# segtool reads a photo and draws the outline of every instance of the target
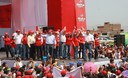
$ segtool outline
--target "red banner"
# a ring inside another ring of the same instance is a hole
[[[65,25],[67,27],[67,31],[72,31],[76,25],[77,29],[81,29],[79,28],[84,27],[86,30],[86,17],[85,8],[85,4],[84,0],[48,0],[48,25],[50,26],[54,26],[54,28],[55,30],[64,28]]]
[[[9,5],[4,5],[0,6],[0,28],[11,28],[11,4]]]
[[[62,20],[61,18],[62,22],[62,29],[65,25],[67,27],[67,31],[71,31],[71,33],[76,25],[75,11],[75,7],[74,0],[61,0],[61,12],[62,16],[61,14]]]
[[[85,0],[75,0],[75,4],[76,18],[76,25],[77,29],[81,29],[79,28],[84,27],[86,30],[86,18],[85,5]]]

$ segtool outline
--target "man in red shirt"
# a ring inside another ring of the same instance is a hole
[[[98,59],[98,52],[100,45],[99,38],[99,34],[94,34],[94,45],[95,51],[95,55],[94,59]]]
[[[23,49],[22,58],[27,59],[29,58],[28,47],[28,38],[27,33],[26,31],[23,35],[22,41],[23,47]]]
[[[11,47],[10,46],[11,40],[7,32],[6,32],[4,36],[3,36],[5,48],[6,49],[6,53],[7,59],[9,57],[8,53],[9,51],[12,57],[13,57],[11,52],[10,49]]]

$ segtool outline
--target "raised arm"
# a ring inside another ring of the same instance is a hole
[[[66,30],[66,26],[61,30],[60,34],[64,34],[64,33]]]

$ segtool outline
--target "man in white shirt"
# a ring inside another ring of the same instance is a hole
[[[89,61],[91,61],[92,57],[92,45],[94,41],[94,37],[91,33],[90,35],[90,30],[87,30],[87,32],[82,34],[85,36],[85,41],[86,39],[85,44],[85,48],[86,52],[88,48],[89,51],[89,55],[88,53]]]
[[[63,59],[67,58],[66,47],[65,42],[66,44],[66,38],[65,34],[66,30],[66,27],[64,27],[64,28],[60,33],[60,58],[65,58]]]
[[[49,57],[48,56],[48,55],[53,56],[53,52],[55,47],[56,41],[55,37],[52,33],[52,32],[51,28],[49,31],[48,29],[48,34],[45,35],[46,39],[46,51],[45,56]]]
[[[16,34],[15,34],[14,38],[16,42],[16,55],[18,56],[22,56],[22,40],[23,34],[21,34],[20,30],[17,30]]]
[[[36,64],[32,58],[30,58],[28,63],[27,64],[27,68],[30,69],[34,69],[35,68],[35,64]]]
[[[29,32],[28,39],[28,45],[30,50],[29,54],[31,59],[32,57],[34,61],[36,57],[35,42],[36,40],[35,41],[35,36],[34,31],[30,30]]]
[[[20,57],[17,57],[16,60],[15,64],[14,62],[14,67],[15,67],[19,66],[20,68],[24,65],[23,64]]]

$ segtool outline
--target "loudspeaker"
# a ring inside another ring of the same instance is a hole
[[[52,26],[48,26],[50,27],[41,27],[43,28],[43,32],[46,31],[48,31],[50,29],[54,30],[54,27]]]
[[[119,47],[122,43],[125,47],[125,35],[114,35],[114,44],[118,46]]]

